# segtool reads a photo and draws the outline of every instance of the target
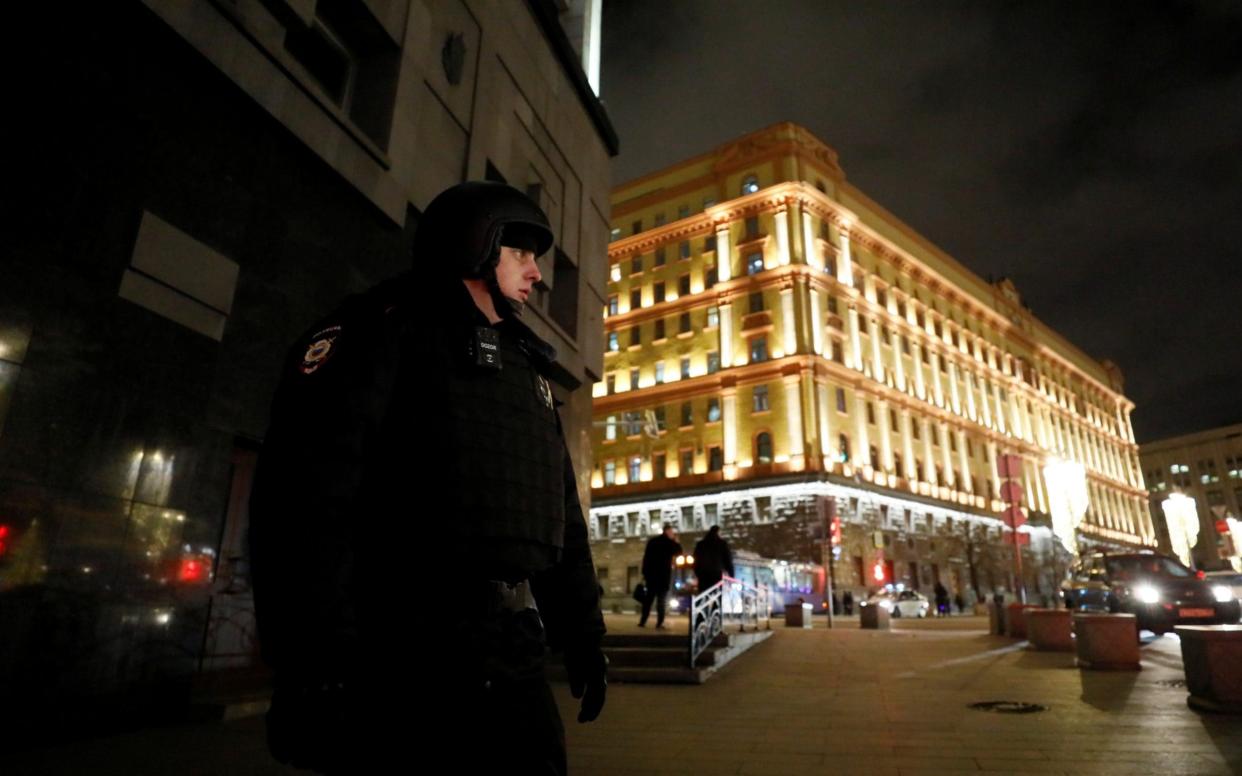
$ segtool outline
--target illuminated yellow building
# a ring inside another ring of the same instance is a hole
[[[1029,313],[1009,280],[988,284],[846,182],[835,152],[800,126],[783,122],[614,189],[606,307],[604,379],[594,386],[592,535],[601,544],[645,537],[658,522],[682,516],[682,531],[693,532],[714,521],[757,524],[807,520],[815,495],[831,496],[846,523],[895,532],[880,549],[891,562],[896,546],[920,557],[914,537],[934,538],[957,519],[1000,535],[998,454],[1022,455],[1024,504],[1036,516],[1055,511],[1042,468],[1060,460],[1082,463],[1090,502],[1077,534],[1082,542],[1155,545],[1126,397],[1117,367],[1093,360]],[[629,588],[634,564],[601,546],[596,555],[613,592]],[[913,565],[898,575],[923,588],[930,575]],[[862,560],[838,569],[864,585]],[[760,493],[738,508],[728,493]],[[624,588],[608,563],[627,567]]]

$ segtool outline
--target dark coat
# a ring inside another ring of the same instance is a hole
[[[642,564],[642,574],[650,591],[658,593],[668,592],[671,582],[672,563],[675,557],[683,553],[681,544],[669,538],[662,533],[648,541],[644,554]]]
[[[695,573],[699,583],[699,591],[702,592],[719,582],[724,574],[735,575],[731,553],[727,542],[717,534],[709,533],[696,543],[694,550],[694,563]]]

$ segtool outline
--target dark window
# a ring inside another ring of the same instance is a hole
[[[828,299],[827,308],[829,313],[834,315],[838,314],[838,299],[834,296],[829,296]]]
[[[680,451],[681,459],[680,470],[679,474],[683,476],[693,474],[694,466],[694,453],[693,449],[687,448]]]
[[[768,464],[772,463],[773,455],[771,434],[767,432],[762,432],[756,436],[755,443],[755,458],[757,463],[762,464]]]
[[[634,368],[630,370],[630,390],[636,390],[639,385],[639,368]]]
[[[678,206],[678,219],[680,219],[688,217],[690,213],[690,208],[688,204],[683,204]]]
[[[870,462],[874,468],[880,468],[881,463],[879,459],[879,454],[875,445],[869,446]]]
[[[873,404],[869,401],[866,404],[866,408],[867,420],[869,424],[874,425],[876,422],[874,408]]]
[[[898,429],[898,424],[897,413],[893,410],[890,409],[890,429]]]
[[[911,422],[912,431],[912,435],[915,440],[919,440],[921,435],[920,426],[921,424],[918,422]]]
[[[768,391],[767,385],[754,386],[752,394],[752,412],[763,412],[770,410]]]
[[[690,259],[691,253],[690,243],[688,240],[679,242],[679,256],[681,260]]]
[[[632,347],[641,345],[641,325],[636,325],[630,329],[630,346]]]
[[[691,331],[691,317],[689,312],[679,314],[679,333],[687,333]]]
[[[709,375],[720,370],[720,356],[718,351],[712,351],[707,354],[707,371]]]
[[[616,376],[611,374],[606,376],[606,391],[608,395],[614,394],[616,385]]]
[[[637,220],[632,222],[631,229],[631,234],[635,235],[639,234],[642,230],[642,224],[641,220]]]
[[[845,434],[840,434],[838,440],[838,447],[840,458],[842,462],[848,462],[850,459],[850,442],[848,436]]]
[[[641,289],[635,289],[630,291],[630,310],[636,310],[642,308],[641,299]]]
[[[608,297],[608,315],[613,316],[617,315],[619,310],[618,303],[618,298],[615,294]]]
[[[679,296],[686,296],[691,293],[690,286],[690,274],[685,274],[678,277],[678,292]]]
[[[665,338],[665,320],[661,318],[656,320],[654,323],[654,334],[653,339],[657,341]]]
[[[666,453],[662,452],[655,452],[652,457],[653,475],[653,479],[658,480],[664,479],[666,475]]]
[[[846,395],[845,390],[841,388],[836,388],[836,406],[838,411],[843,413],[847,411]]]
[[[665,283],[661,281],[653,284],[653,303],[660,303],[665,301]]]
[[[635,256],[631,261],[631,274],[637,274],[643,272],[643,264],[641,256]]]
[[[718,446],[711,446],[709,449],[709,471],[715,472],[723,470],[723,460],[722,449]]]
[[[768,353],[766,345],[766,336],[761,335],[754,338],[750,341],[750,363],[756,363],[768,360]]]
[[[716,422],[721,419],[720,400],[716,397],[709,397],[707,404],[707,422]]]
[[[887,307],[887,294],[885,290],[881,289],[876,289],[876,300],[878,305],[882,307]]]
[[[680,426],[685,427],[693,425],[693,412],[692,403],[688,401],[681,403],[680,420]]]
[[[665,265],[666,260],[666,248],[663,246],[659,246],[654,252],[654,257],[653,266],[657,267]]]
[[[956,435],[950,432],[948,435],[949,437],[950,448],[952,452],[957,452],[957,448]]]
[[[717,268],[714,264],[706,268],[704,278],[704,284],[706,289],[710,289],[714,287],[718,281],[718,275]]]
[[[745,219],[744,225],[745,229],[745,239],[751,239],[757,237],[759,234],[759,220],[757,216],[752,216]]]
[[[684,380],[690,377],[690,357],[682,357],[679,362],[680,372],[680,378]]]
[[[764,310],[764,298],[762,292],[752,292],[748,297],[748,312],[753,314]]]

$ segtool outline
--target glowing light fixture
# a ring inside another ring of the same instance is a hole
[[[1076,536],[1077,530],[1083,521],[1090,502],[1086,479],[1085,468],[1078,462],[1052,459],[1044,467],[1043,471],[1049,497],[1049,509],[1054,532],[1061,540],[1066,549],[1074,555],[1078,554]]]
[[[1199,519],[1195,502],[1193,498],[1180,493],[1173,493],[1166,499],[1161,504],[1168,528],[1172,552],[1187,565],[1191,565],[1192,561],[1190,549],[1197,541],[1199,530]]]

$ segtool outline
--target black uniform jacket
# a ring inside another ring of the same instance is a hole
[[[259,460],[250,513],[253,580],[263,656],[278,672],[315,677],[351,673],[366,660],[401,659],[410,620],[432,623],[439,614],[477,608],[484,581],[531,579],[551,646],[598,644],[604,629],[586,529],[547,374],[555,353],[518,321],[505,321],[491,328],[459,281],[443,284],[435,299],[406,275],[349,300],[334,314],[316,326],[290,351],[273,405],[270,429]],[[500,369],[477,365],[480,346],[502,364]],[[489,328],[499,334],[489,346],[475,331]]]

